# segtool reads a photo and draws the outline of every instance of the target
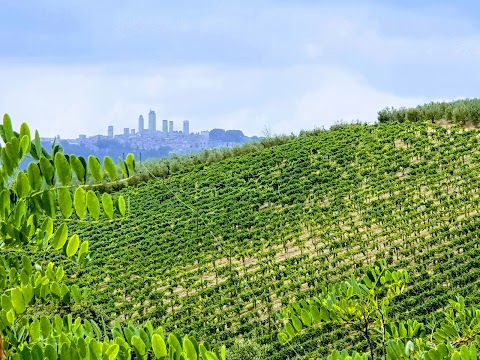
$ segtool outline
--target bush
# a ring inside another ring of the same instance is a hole
[[[261,345],[254,340],[248,339],[237,339],[232,347],[228,349],[228,354],[227,358],[230,360],[263,360],[268,358],[268,354],[270,347],[269,345]]]

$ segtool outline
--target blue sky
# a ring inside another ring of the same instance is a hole
[[[76,137],[80,133],[93,134],[106,133],[107,125],[113,124],[119,134],[124,127],[135,127],[140,114],[146,115],[151,108],[157,112],[157,119],[173,119],[178,129],[183,119],[189,119],[193,131],[215,128],[240,128],[248,134],[261,134],[265,127],[276,133],[287,133],[330,125],[339,120],[375,121],[377,111],[386,106],[409,106],[432,100],[448,100],[463,97],[477,97],[480,81],[480,50],[479,5],[469,2],[415,1],[388,2],[374,1],[247,1],[237,2],[215,1],[94,1],[70,2],[55,0],[17,2],[0,0],[0,112],[10,114],[14,122],[26,121],[46,136]]]

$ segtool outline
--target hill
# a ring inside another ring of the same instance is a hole
[[[392,307],[398,316],[422,319],[444,306],[449,299],[460,293],[470,302],[478,303],[480,251],[477,238],[480,221],[478,182],[480,175],[479,131],[457,127],[445,127],[424,123],[383,123],[375,125],[340,126],[330,131],[317,131],[265,150],[207,165],[199,164],[188,171],[120,191],[129,201],[129,214],[127,218],[109,223],[89,224],[76,228],[81,237],[90,240],[92,261],[71,280],[89,289],[89,301],[83,308],[105,318],[143,321],[149,318],[171,330],[177,329],[183,333],[194,331],[200,338],[231,344],[235,337],[243,336],[274,344],[270,359],[282,359],[326,354],[333,346],[352,346],[356,341],[331,328],[313,330],[289,346],[281,347],[276,339],[280,324],[275,313],[291,300],[314,296],[322,286],[359,272],[379,258],[397,268],[408,270],[413,279],[412,285]]]

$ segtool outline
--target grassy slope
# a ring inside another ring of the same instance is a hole
[[[479,253],[477,237],[480,222],[478,184],[480,173],[479,131],[419,124],[414,124],[383,124],[372,126],[350,126],[291,141],[287,144],[169,177],[165,182],[159,180],[121,191],[131,199],[129,217],[116,222],[80,228],[81,236],[91,241],[93,260],[78,276],[77,282],[90,288],[91,302],[100,305],[109,318],[145,320],[150,317],[170,330],[177,327],[183,332],[195,331],[201,337],[229,343],[236,336],[254,337],[274,343],[277,350],[270,358],[289,358],[296,354],[324,354],[334,341],[337,346],[348,346],[352,340],[337,331],[318,331],[304,335],[304,344],[281,348],[276,341],[276,312],[286,301],[315,295],[318,289],[332,280],[348,276],[377,259],[385,259],[396,267],[407,268],[416,282],[394,306],[398,316],[423,318],[445,304],[459,292],[474,302],[478,296]]]

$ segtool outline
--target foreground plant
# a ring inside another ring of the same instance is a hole
[[[192,337],[164,333],[162,327],[154,328],[150,322],[142,326],[136,326],[130,321],[127,326],[116,323],[110,329],[92,319],[73,318],[72,314],[62,315],[52,313],[48,316],[36,316],[36,307],[48,304],[53,309],[61,309],[68,313],[73,305],[81,303],[86,291],[66,284],[64,268],[51,262],[37,260],[56,251],[61,253],[79,266],[88,261],[88,241],[81,240],[77,234],[70,233],[68,223],[81,221],[98,222],[114,221],[116,217],[126,215],[126,200],[121,196],[113,197],[106,193],[99,195],[95,190],[96,186],[109,182],[127,181],[135,172],[135,159],[130,153],[125,160],[119,159],[119,170],[111,158],[105,157],[102,164],[98,158],[91,156],[87,159],[64,154],[61,146],[54,144],[49,152],[42,145],[37,131],[32,141],[29,127],[23,122],[18,133],[14,131],[9,116],[5,115],[0,126],[0,135],[5,146],[0,146],[0,353],[0,359],[124,359],[137,358],[218,360],[227,358],[225,346],[214,352],[207,343],[200,344]],[[27,158],[31,160],[27,170],[20,170],[19,165]]]
[[[348,280],[325,288],[320,296],[294,303],[283,310],[281,316],[286,320],[284,331],[277,336],[282,344],[287,344],[298,334],[311,327],[324,324],[334,324],[344,326],[349,330],[357,332],[363,336],[367,343],[367,351],[361,353],[344,349],[334,350],[327,360],[412,359],[439,360],[443,359],[460,360],[477,360],[477,348],[480,343],[480,309],[476,307],[465,307],[464,297],[458,297],[456,301],[450,300],[449,307],[443,312],[444,318],[428,335],[425,324],[409,319],[400,321],[390,317],[389,306],[393,299],[402,293],[409,280],[408,274],[404,271],[390,271],[381,263],[376,262],[374,266],[367,269],[365,275],[358,281],[353,276]]]

